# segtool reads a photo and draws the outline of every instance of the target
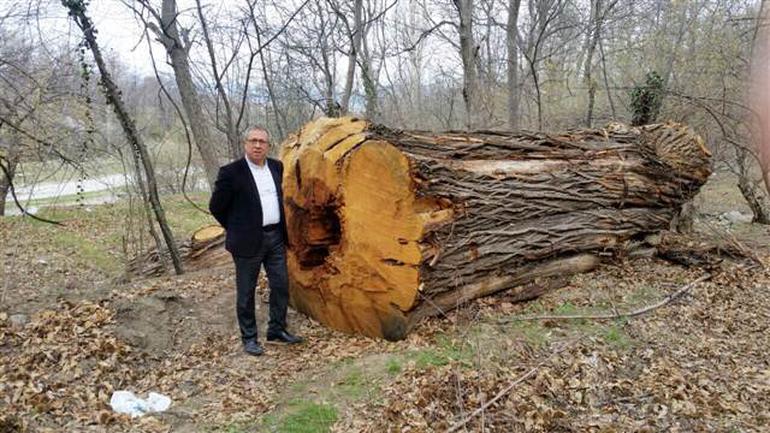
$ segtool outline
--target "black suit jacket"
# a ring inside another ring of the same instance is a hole
[[[213,192],[209,204],[209,209],[215,218],[226,230],[226,236],[225,247],[233,256],[252,257],[257,255],[262,242],[263,235],[262,226],[262,210],[257,187],[245,158],[242,158],[220,168]],[[280,228],[286,241],[287,239],[282,187],[283,167],[282,162],[267,157],[266,162],[271,173],[276,186],[279,203],[280,217]]]

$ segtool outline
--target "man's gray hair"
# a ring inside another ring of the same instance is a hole
[[[264,127],[260,125],[253,125],[245,129],[241,134],[241,143],[244,143],[248,137],[248,136],[252,131],[256,130],[260,130],[266,132],[269,138],[270,134],[268,130]]]

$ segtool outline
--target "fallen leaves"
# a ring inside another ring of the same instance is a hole
[[[602,326],[591,322],[539,325],[546,338],[545,347],[525,339],[526,350],[507,351],[504,357],[489,354],[517,336],[480,327],[477,321],[466,321],[467,334],[482,329],[488,338],[467,342],[479,359],[470,367],[459,362],[426,369],[410,367],[384,390],[385,400],[366,414],[374,423],[369,431],[443,431],[475,410],[554,347],[560,336],[583,332],[591,337],[539,368],[536,375],[519,384],[465,427],[470,431],[509,432],[702,431],[762,431],[770,422],[770,400],[766,348],[770,346],[770,334],[766,333],[770,317],[770,275],[769,271],[735,269],[699,286],[671,306],[623,323],[621,330],[632,342],[625,345],[612,344]],[[691,272],[653,260],[633,266],[606,267],[594,274],[575,278],[571,292],[551,294],[539,302],[547,310],[553,310],[567,299],[582,308],[591,308],[591,301],[601,304],[613,299],[616,305],[629,305],[625,298],[639,305],[671,290],[668,285],[636,295],[643,286],[656,287],[656,280],[689,281]],[[511,306],[477,302],[475,316],[489,317],[493,323],[501,315],[511,314]],[[376,411],[386,414],[378,421]]]
[[[10,329],[5,321],[0,321],[1,344],[5,352],[4,361],[0,369],[0,393],[3,405],[9,413],[25,416],[32,420],[48,418],[39,428],[54,427],[47,424],[60,425],[77,420],[87,420],[91,422],[113,422],[113,417],[99,417],[98,413],[108,409],[106,403],[114,389],[135,374],[130,365],[142,362],[132,352],[131,348],[116,338],[103,328],[113,320],[113,314],[106,306],[87,301],[77,303],[61,302],[53,310],[44,310],[34,315],[29,323],[21,330]]]

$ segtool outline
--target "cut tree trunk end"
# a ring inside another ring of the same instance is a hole
[[[288,261],[292,304],[299,310],[336,329],[394,340],[401,339],[421,319],[447,311],[475,298],[525,284],[535,279],[587,271],[599,264],[598,253],[621,249],[627,240],[666,229],[683,204],[691,199],[710,174],[710,155],[701,138],[688,128],[678,124],[658,124],[635,128],[614,124],[602,129],[585,129],[556,134],[488,131],[435,133],[419,131],[396,131],[351,117],[315,120],[287,139],[282,146],[285,203],[289,235]]]

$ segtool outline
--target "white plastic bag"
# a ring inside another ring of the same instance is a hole
[[[147,399],[143,399],[136,396],[132,391],[115,391],[112,396],[110,401],[110,405],[115,412],[124,414],[128,414],[134,417],[140,416],[150,412],[161,412],[166,410],[171,404],[171,399],[164,395],[152,392],[149,393]]]

